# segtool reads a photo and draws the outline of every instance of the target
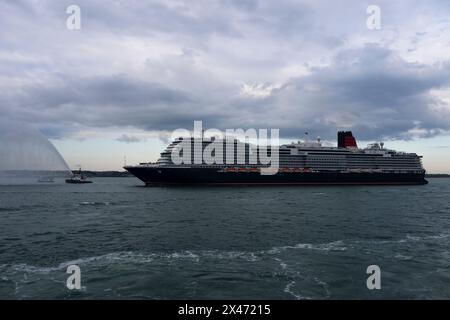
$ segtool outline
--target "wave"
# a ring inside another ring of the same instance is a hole
[[[296,281],[291,281],[285,286],[284,291],[285,293],[289,294],[295,298],[297,300],[309,300],[313,299],[311,297],[307,297],[303,296],[297,292],[295,292],[292,288],[296,283]]]
[[[86,202],[82,202],[77,205],[79,206],[107,206],[111,205],[111,202],[94,202],[84,201]]]
[[[324,281],[319,279],[320,278],[314,277],[314,281],[323,288],[323,289],[325,293],[325,297],[328,298],[332,295],[331,294],[329,290],[329,284]]]
[[[433,240],[448,238],[450,234],[439,234],[437,235],[427,236],[423,237],[408,235],[404,238],[392,240],[383,240],[379,241],[367,240],[358,241],[340,240],[324,243],[300,243],[292,245],[274,247],[268,250],[252,251],[234,251],[212,250],[188,250],[173,252],[154,252],[150,253],[130,251],[118,252],[114,252],[97,256],[85,257],[73,260],[63,262],[56,266],[35,266],[24,263],[11,265],[0,265],[0,271],[4,272],[8,270],[10,271],[30,273],[49,273],[64,270],[70,265],[76,265],[83,266],[95,265],[126,264],[142,264],[165,261],[187,261],[195,263],[212,260],[239,260],[253,263],[269,258],[279,262],[282,270],[286,270],[287,266],[277,255],[284,252],[292,250],[307,250],[325,252],[344,251],[355,248],[355,244],[358,244],[358,248],[362,244],[367,245],[400,244],[434,239]],[[409,256],[398,255],[394,258],[405,260],[411,259]]]
[[[372,239],[358,240],[348,241],[349,245],[353,246],[354,244],[361,245],[372,245],[401,244],[405,244],[413,242],[421,242],[425,241],[445,239],[450,237],[450,234],[440,233],[442,234],[424,236],[420,236],[407,234],[405,237],[401,238],[385,240],[376,240]]]
[[[411,260],[414,258],[411,256],[399,254],[397,254],[394,256],[396,259],[403,260]]]
[[[268,251],[266,251],[270,254],[276,254],[286,250],[295,249],[315,250],[320,251],[343,251],[347,250],[347,245],[346,247],[343,240],[337,240],[339,241],[335,241],[327,243],[312,244],[310,243],[299,243],[295,245],[291,246],[285,246],[275,247]]]
[[[114,252],[98,256],[86,257],[63,262],[56,266],[51,266],[47,267],[30,265],[25,263],[10,265],[0,265],[0,268],[4,273],[6,269],[21,273],[42,274],[66,270],[68,266],[73,265],[84,266],[88,266],[92,265],[99,266],[115,264],[144,264],[153,262],[168,261],[190,261],[198,264],[202,260],[212,259],[221,260],[244,260],[250,262],[259,261],[258,253],[252,252],[228,251],[221,251],[215,250],[194,252],[196,251],[185,251],[166,253],[154,253],[124,252]]]
[[[108,253],[103,255],[80,258],[63,262],[56,266],[35,266],[24,263],[11,265],[1,265],[0,270],[10,269],[16,272],[35,273],[49,273],[64,270],[71,265],[87,266],[92,265],[107,265],[121,263],[142,264],[161,261],[190,261],[198,264],[202,260],[239,260],[249,262],[256,262],[268,256],[275,255],[284,251],[293,249],[327,251],[342,251],[347,249],[343,241],[334,241],[334,242],[319,244],[301,243],[291,246],[285,246],[275,247],[271,249],[252,252],[253,251],[235,251],[207,250],[193,251],[187,250],[176,252],[170,252],[148,253],[129,251]]]

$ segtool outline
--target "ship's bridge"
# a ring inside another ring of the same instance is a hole
[[[288,145],[284,145],[281,147],[286,147],[290,148],[294,147],[295,148],[321,148],[322,146],[323,145],[319,142],[303,142],[297,141],[299,142],[292,142],[292,143]]]
[[[296,148],[300,149],[309,148],[320,148],[322,147],[321,138],[319,137],[318,136],[316,141],[309,141],[307,133],[305,133],[305,140],[303,141],[291,142],[291,144],[287,145],[283,145],[280,147],[289,148]]]

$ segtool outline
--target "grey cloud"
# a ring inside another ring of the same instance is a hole
[[[411,139],[413,130],[420,130],[419,135],[425,137],[433,136],[450,130],[450,111],[449,107],[436,110],[436,106],[447,104],[431,94],[431,89],[450,88],[450,67],[448,63],[432,66],[409,63],[397,56],[393,51],[370,44],[361,49],[341,51],[330,66],[312,69],[311,75],[292,79],[280,88],[273,91],[273,95],[263,100],[241,99],[233,102],[239,109],[240,116],[229,120],[241,126],[258,126],[279,127],[283,136],[293,137],[300,136],[305,129],[327,138],[333,138],[337,129],[353,129],[362,139],[396,138]]]
[[[368,45],[362,49],[342,51],[331,66],[316,69],[311,75],[293,80],[277,93],[277,104],[297,104],[289,111],[302,125],[311,127],[320,132],[325,126],[334,129],[345,128],[357,130],[363,138],[389,137],[408,138],[407,131],[418,127],[424,130],[424,135],[435,135],[441,131],[450,130],[450,109],[437,112],[434,107],[440,102],[429,90],[450,87],[450,65],[446,63],[439,66],[428,66],[406,62],[390,50],[381,48],[375,45]]]
[[[132,125],[154,130],[158,130],[165,126],[176,127],[177,119],[180,115],[193,113],[195,103],[195,99],[191,94],[156,83],[148,82],[117,75],[106,77],[82,78],[69,78],[50,84],[42,84],[23,87],[20,94],[12,94],[4,93],[0,99],[0,111],[9,116],[15,118],[54,123],[63,123],[85,126],[99,127]]]
[[[151,131],[161,131],[192,127],[193,120],[203,120],[206,127],[224,128],[280,128],[283,137],[299,137],[306,130],[326,138],[333,138],[337,129],[351,129],[363,139],[395,138],[410,139],[410,130],[420,129],[423,136],[432,136],[450,130],[450,118],[447,103],[432,95],[430,90],[448,88],[450,64],[447,60],[434,65],[409,62],[384,43],[348,46],[354,29],[365,33],[365,8],[361,5],[348,6],[344,9],[328,2],[313,3],[293,1],[274,2],[229,0],[192,2],[166,1],[118,1],[112,2],[80,0],[76,3],[82,7],[82,31],[70,34],[65,28],[65,9],[70,1],[52,1],[32,2],[22,1],[0,2],[0,82],[3,88],[0,92],[0,113],[2,117],[36,123],[48,137],[63,138],[88,128],[133,127]],[[291,65],[308,66],[309,74],[286,80],[267,97],[258,99],[240,94],[242,85],[252,81],[271,84],[272,75]],[[96,44],[119,44],[130,37],[143,46],[133,55],[127,57]],[[391,25],[399,24],[392,13],[397,11],[383,1],[383,12],[387,12]],[[322,55],[330,60],[329,64],[315,66],[307,60]],[[413,46],[420,46],[420,39],[427,37],[428,31],[413,32]],[[161,40],[170,48],[155,53]],[[125,135],[118,138],[126,142],[134,138]],[[131,67],[116,67],[125,60]],[[133,64],[139,58],[145,62]],[[425,2],[417,1],[423,7]]]
[[[83,127],[133,126],[147,130],[172,130],[178,128],[191,128],[194,120],[204,120],[205,126],[221,128],[253,127],[280,128],[282,136],[289,137],[301,136],[305,129],[327,138],[333,138],[337,129],[354,129],[361,138],[368,139],[386,137],[408,139],[408,131],[416,128],[423,129],[422,136],[431,136],[450,129],[450,115],[448,111],[436,112],[434,108],[439,101],[429,93],[431,89],[450,86],[450,68],[448,63],[432,67],[406,62],[389,50],[373,45],[368,45],[362,49],[342,51],[331,66],[313,69],[310,75],[292,79],[280,88],[274,89],[272,95],[263,99],[238,96],[229,91],[229,99],[223,100],[222,94],[216,96],[206,88],[204,92],[187,92],[160,84],[135,79],[122,75],[88,78],[69,78],[52,85],[23,87],[21,95],[2,93],[2,111],[9,111],[4,106],[9,106],[10,115],[21,109],[19,115],[30,120],[54,123],[69,123]]]
[[[123,134],[115,140],[126,143],[136,143],[144,141],[144,139],[138,138],[140,137],[124,134]]]

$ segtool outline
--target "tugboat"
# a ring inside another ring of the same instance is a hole
[[[87,179],[86,176],[83,175],[80,167],[78,174],[74,174],[71,178],[65,180],[66,183],[73,184],[84,184],[93,183],[93,181]]]

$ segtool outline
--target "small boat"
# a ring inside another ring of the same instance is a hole
[[[93,183],[93,181],[85,179],[87,178],[85,177],[81,177],[75,176],[71,178],[65,180],[66,183],[73,184],[84,184]]]
[[[70,178],[65,180],[66,183],[73,184],[84,184],[93,183],[93,181],[87,179],[81,172],[81,167],[78,174],[74,174],[73,177]]]
[[[38,179],[38,183],[54,183],[54,178],[52,177],[43,177]]]

